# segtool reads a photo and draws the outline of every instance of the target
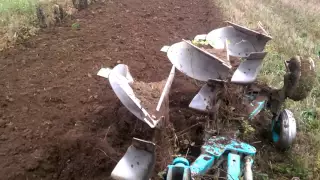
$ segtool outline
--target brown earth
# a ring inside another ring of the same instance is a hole
[[[140,102],[143,106],[148,112],[152,116],[156,116],[153,118],[158,119],[159,119],[163,113],[159,111],[158,113],[156,110],[156,108],[162,92],[166,82],[164,79],[163,81],[155,82],[151,82],[147,83],[143,82],[135,81],[131,86],[135,94],[135,96],[142,102]]]
[[[183,38],[190,39],[198,34],[205,33],[217,27],[221,21],[218,11],[206,0],[134,0],[130,1],[120,0],[110,0],[97,3],[75,15],[75,19],[57,28],[44,30],[37,36],[14,48],[1,52],[0,66],[0,179],[106,179],[117,162],[122,156],[130,144],[132,137],[146,137],[150,134],[142,133],[147,125],[135,119],[121,104],[110,87],[107,80],[95,75],[101,67],[111,67],[120,62],[128,65],[134,78],[144,82],[156,82],[167,78],[171,68],[171,64],[160,50],[163,45],[169,45],[179,41]],[[191,81],[177,72],[170,95],[170,119],[176,126],[176,132],[179,137],[184,135],[184,129],[205,118],[186,108],[191,99],[199,88]],[[70,25],[77,21],[80,25],[80,30],[73,30]],[[197,133],[202,130],[200,126],[194,126],[191,130]],[[189,137],[191,142],[196,141],[196,137]]]

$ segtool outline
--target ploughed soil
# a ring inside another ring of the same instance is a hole
[[[2,179],[107,179],[117,162],[123,155],[131,143],[132,137],[145,138],[152,135],[144,132],[148,126],[131,115],[123,106],[115,95],[106,79],[95,75],[101,67],[112,67],[119,63],[127,64],[134,78],[139,81],[148,83],[162,81],[168,77],[171,67],[165,53],[159,52],[163,45],[170,45],[183,39],[192,39],[195,35],[206,33],[222,24],[218,11],[206,0],[164,0],[160,1],[152,0],[107,0],[102,2],[98,2],[76,14],[74,19],[52,29],[42,30],[39,35],[11,49],[1,52],[0,61],[0,175]],[[193,123],[205,118],[188,109],[189,102],[200,88],[191,80],[177,72],[170,94],[170,121],[174,123],[178,137],[185,135],[184,129],[189,128],[197,134],[202,128]],[[72,29],[71,25],[76,22],[80,24],[79,30]],[[185,145],[198,139],[184,140]]]
[[[157,82],[150,82],[148,83],[135,81],[131,86],[132,87],[136,97],[142,102],[140,102],[143,106],[143,108],[145,108],[151,116],[155,116],[152,118],[157,119],[165,112],[160,111],[156,111],[156,108],[162,92],[165,86],[166,81],[164,79],[163,81]]]

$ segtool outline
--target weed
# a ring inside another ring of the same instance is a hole
[[[242,135],[243,139],[247,139],[251,136],[254,135],[255,129],[250,125],[248,121],[242,121],[241,125],[242,127]]]
[[[317,120],[317,114],[316,109],[311,109],[303,111],[302,111],[301,115],[303,119],[302,119],[306,126],[306,129],[310,131],[316,131],[320,129],[320,121]]]
[[[8,0],[2,0],[0,3],[0,36],[3,38],[0,38],[0,50],[5,47],[8,42],[14,42],[20,39],[23,39],[31,35],[33,35],[36,30],[35,27],[35,21],[36,19],[34,15],[35,13],[35,8],[36,0],[14,0],[16,1]]]
[[[254,179],[259,180],[269,180],[269,176],[267,174],[261,173],[254,173]]]
[[[42,28],[49,27],[58,23],[59,24],[66,15],[62,8],[70,9],[74,8],[71,0],[1,0],[0,3],[0,50],[12,45],[16,42],[23,41],[30,37],[34,35],[40,27]]]
[[[286,176],[290,178],[291,177],[300,177],[300,179],[307,179],[308,177],[308,171],[302,167],[301,167],[295,165],[284,163],[279,163],[274,166],[272,170],[273,170],[275,174],[281,174],[282,176]]]
[[[71,27],[72,27],[73,30],[79,30],[80,28],[80,24],[78,23],[73,23]]]

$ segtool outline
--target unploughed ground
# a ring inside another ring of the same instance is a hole
[[[172,44],[179,41],[183,38],[189,39],[198,34],[206,33],[222,24],[218,11],[205,0],[164,0],[160,1],[150,0],[110,0],[94,4],[88,9],[79,12],[73,20],[53,29],[44,30],[37,36],[22,44],[0,53],[0,179],[106,179],[117,162],[122,156],[130,144],[133,136],[145,136],[139,133],[144,126],[131,116],[121,104],[113,92],[106,79],[95,76],[101,67],[112,67],[120,62],[128,65],[134,78],[140,81],[149,82],[161,81],[167,77],[171,68],[171,64],[168,60],[165,53],[160,52],[161,46]],[[172,122],[176,119],[188,121],[189,118],[193,118],[194,112],[187,108],[189,102],[199,89],[192,80],[186,78],[178,72],[173,83],[170,95],[170,115]],[[81,25],[79,30],[72,29],[71,24],[77,21]]]

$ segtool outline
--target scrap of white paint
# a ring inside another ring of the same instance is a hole
[[[110,73],[112,69],[108,68],[102,68],[98,71],[97,75],[105,78],[108,78]]]

